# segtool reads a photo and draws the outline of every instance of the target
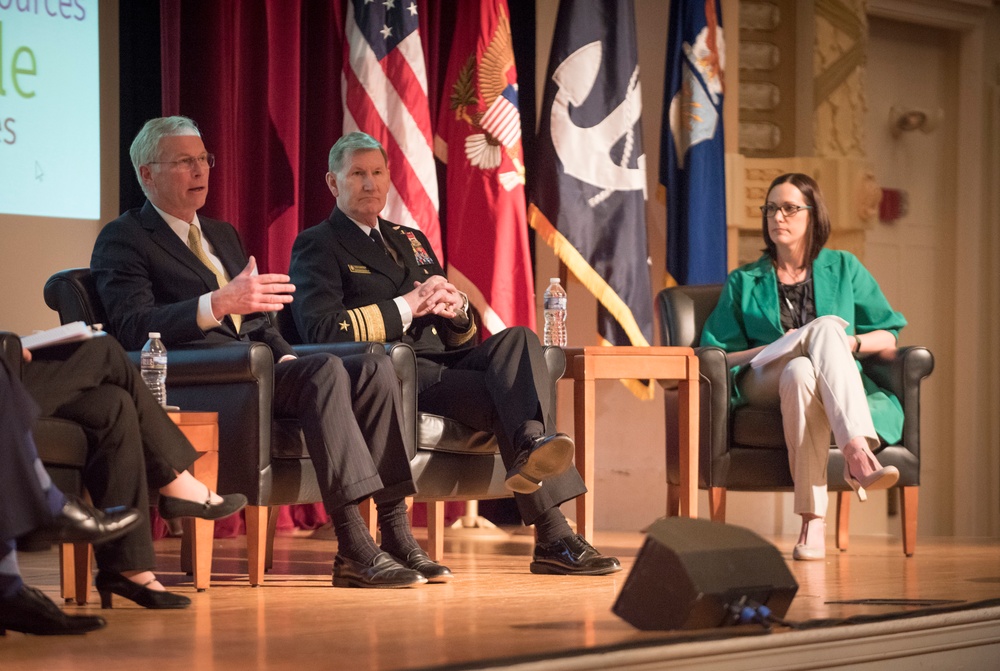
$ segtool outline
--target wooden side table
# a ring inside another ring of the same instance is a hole
[[[213,491],[216,489],[218,477],[218,415],[214,412],[169,412],[169,416],[178,426],[194,447],[201,455],[189,469],[194,477]],[[181,557],[183,570],[191,569],[195,588],[199,591],[204,591],[210,585],[215,525],[214,521],[195,518],[185,518]]]
[[[670,347],[593,346],[566,349],[567,369],[564,378],[574,379],[574,437],[576,448],[576,467],[580,472],[588,491],[577,499],[577,530],[589,541],[593,539],[594,523],[594,480],[596,380],[643,379],[678,381],[678,429],[680,440],[680,515],[697,518],[699,418],[699,362],[692,348]]]

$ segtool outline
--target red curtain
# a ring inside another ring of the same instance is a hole
[[[279,0],[161,0],[162,113],[188,115],[198,123],[208,149],[218,157],[204,213],[231,222],[240,232],[248,252],[256,256],[262,272],[285,272],[296,233],[326,218],[334,203],[324,181],[328,151],[341,133],[343,119],[341,89],[346,0],[319,2]],[[455,1],[417,0],[427,66],[432,118],[436,118],[436,108],[452,33]]]
[[[183,114],[197,121],[208,150],[217,157],[204,214],[231,222],[239,231],[248,253],[255,256],[261,272],[287,272],[292,244],[298,232],[325,219],[335,203],[324,181],[329,149],[342,132],[343,110],[341,95],[346,0],[318,2],[296,0],[160,0],[163,115]],[[416,0],[427,67],[431,118],[435,117],[450,44],[457,0]],[[326,520],[321,508],[298,507],[282,511],[278,527],[315,527]],[[218,527],[217,535],[230,535],[241,530],[232,522]],[[448,504],[449,516],[460,516],[465,504]],[[425,519],[422,509],[414,514],[415,525]]]

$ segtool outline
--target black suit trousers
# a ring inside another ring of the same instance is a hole
[[[416,492],[403,440],[399,384],[389,357],[379,353],[337,357],[331,354],[314,354],[276,364],[274,401],[276,416],[297,419],[302,429],[308,451],[316,471],[325,507],[329,513],[374,495],[376,502],[404,497]]]
[[[150,488],[159,489],[176,478],[175,473],[187,469],[199,456],[180,430],[157,403],[142,381],[138,371],[119,344],[112,337],[102,337],[80,343],[47,348],[34,353],[34,360],[26,365],[23,377],[25,385],[46,416],[53,416],[76,422],[84,428],[90,450],[82,478],[92,499],[99,508],[122,506],[137,508],[147,521],[119,539],[95,547],[95,557],[100,569],[115,572],[152,569],[156,565],[148,517]]]
[[[48,522],[52,519],[45,496],[35,469],[35,464],[38,458],[30,433],[37,409],[28,394],[0,360],[0,456],[0,546]],[[0,547],[0,557],[5,554]]]
[[[489,338],[443,370],[439,382],[420,392],[417,403],[421,410],[452,418],[476,429],[493,432],[496,436],[505,465],[510,468],[527,440],[535,435],[555,432],[554,411],[550,402],[552,383],[543,356],[542,347],[533,331],[524,327],[511,327]],[[585,492],[586,488],[577,470],[572,467],[561,475],[545,481],[538,491],[528,495],[514,494],[523,522],[530,525],[545,511]]]

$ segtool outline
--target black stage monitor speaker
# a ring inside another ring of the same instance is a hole
[[[741,527],[688,518],[665,518],[654,523],[613,608],[614,613],[641,630],[697,629],[712,628],[735,623],[734,612],[738,614],[743,605],[764,605],[776,616],[783,617],[791,603],[798,586],[777,549],[758,535]]]

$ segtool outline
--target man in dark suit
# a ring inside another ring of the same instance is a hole
[[[571,467],[574,445],[567,435],[554,432],[553,409],[548,406],[550,380],[536,335],[524,327],[511,327],[475,345],[476,324],[468,315],[468,298],[447,281],[428,241],[418,229],[397,225],[379,218],[388,194],[389,174],[385,150],[373,137],[363,133],[350,133],[332,147],[326,181],[337,203],[329,219],[300,233],[293,247],[290,274],[299,291],[291,312],[299,335],[307,342],[366,340],[406,342],[414,347],[418,360],[419,407],[495,434],[508,472],[506,485],[513,491],[524,523],[535,526],[536,542],[531,570],[536,573],[602,575],[622,569],[616,558],[604,556],[571,530],[558,506],[586,491],[578,472]]]
[[[108,318],[110,329],[128,349],[139,349],[151,331],[158,331],[166,346],[261,341],[269,346],[275,359],[274,402],[276,414],[299,419],[319,481],[323,502],[339,539],[333,574],[334,586],[405,587],[451,577],[447,568],[431,562],[413,539],[406,516],[404,497],[415,491],[401,431],[398,382],[387,356],[370,354],[341,359],[325,353],[298,358],[290,346],[269,323],[264,312],[282,309],[292,298],[287,275],[257,273],[254,259],[246,256],[236,230],[229,224],[196,214],[205,203],[214,156],[207,152],[194,122],[184,117],[169,117],[149,120],[132,143],[129,154],[148,201],[106,225],[98,237],[90,264]],[[356,504],[370,496],[375,497],[382,534],[381,550],[372,540]]]
[[[74,497],[66,496],[55,487],[39,460],[32,435],[32,426],[37,408],[25,390],[7,368],[7,362],[0,358],[0,457],[0,636],[8,629],[31,634],[80,634],[104,627],[105,621],[100,617],[67,615],[40,591],[25,584],[18,569],[15,539],[30,533],[45,540],[103,543],[119,538],[142,526],[143,515],[132,507],[105,513]]]

